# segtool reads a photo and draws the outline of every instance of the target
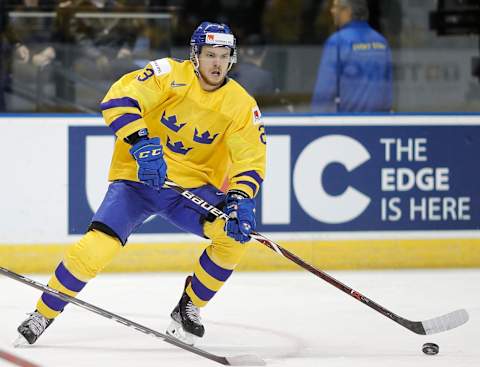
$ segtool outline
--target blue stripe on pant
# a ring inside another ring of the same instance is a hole
[[[56,281],[67,290],[70,291],[68,295],[72,295],[79,292],[84,288],[87,283],[77,279],[64,265],[62,261],[57,267],[55,271],[55,275],[48,284],[55,289],[59,289],[55,285]],[[59,298],[54,296],[47,293],[42,293],[41,299],[46,306],[55,311],[62,312],[68,302],[64,301]],[[55,284],[49,284],[53,282]]]
[[[86,284],[86,283],[78,279],[73,275],[68,270],[64,265],[62,261],[58,266],[55,272],[55,274],[57,278],[62,284],[63,285],[70,290],[76,292],[80,292]]]
[[[216,264],[211,260],[206,251],[204,251],[199,260],[202,267],[209,275],[218,280],[224,282],[228,279],[231,274],[232,274],[233,270],[225,269]]]
[[[191,281],[191,285],[192,289],[197,296],[204,301],[208,301],[217,293],[211,290],[201,283],[195,275],[194,274]]]
[[[43,293],[41,297],[42,300],[45,304],[46,305],[53,310],[61,312],[64,308],[68,302],[66,302],[58,298],[46,293]]]

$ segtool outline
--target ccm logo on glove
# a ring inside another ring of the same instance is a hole
[[[136,161],[138,166],[138,179],[143,183],[157,190],[159,190],[163,185],[165,181],[167,169],[166,163],[163,157],[163,149],[159,138],[153,138],[143,137],[131,147],[130,152],[133,157]]]
[[[163,151],[162,152],[162,148],[158,148],[160,149],[153,149],[150,151],[143,151],[138,154],[138,157],[141,159],[148,158],[146,157],[153,156],[162,155]]]

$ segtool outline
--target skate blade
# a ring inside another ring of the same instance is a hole
[[[27,347],[30,345],[23,335],[19,334],[17,338],[14,340],[12,344],[14,348],[20,348]]]
[[[197,341],[198,337],[188,332],[184,331],[181,324],[178,322],[174,320],[173,319],[171,323],[169,326],[166,331],[166,334],[172,337],[181,341],[186,344],[193,346],[194,346],[196,341]]]

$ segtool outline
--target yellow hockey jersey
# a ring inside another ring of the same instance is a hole
[[[265,174],[266,138],[260,112],[254,99],[234,80],[230,79],[219,89],[209,92],[202,89],[191,61],[165,58],[150,62],[145,68],[127,74],[114,83],[103,100],[101,106],[104,120],[117,136],[109,174],[109,181],[123,179],[137,181],[137,164],[129,152],[130,146],[122,139],[143,128],[148,128],[150,137],[159,137],[163,146],[168,178],[186,188],[198,187],[208,183],[220,188],[227,176],[229,184],[228,189],[238,189],[253,197],[257,194]]]

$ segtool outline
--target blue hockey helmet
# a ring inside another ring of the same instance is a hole
[[[236,40],[229,26],[225,24],[214,23],[210,22],[202,22],[192,34],[190,42],[191,49],[190,58],[197,69],[198,65],[198,55],[200,54],[202,46],[225,47],[229,47],[231,50],[230,56],[231,54],[229,69],[237,61]]]

